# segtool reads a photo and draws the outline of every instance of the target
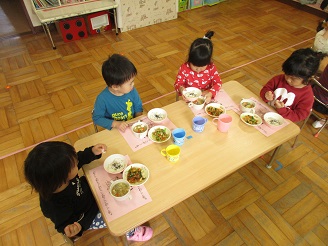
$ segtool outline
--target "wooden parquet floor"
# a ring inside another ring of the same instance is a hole
[[[95,98],[105,85],[100,72],[102,62],[113,52],[125,54],[134,62],[138,70],[136,86],[147,110],[172,103],[175,99],[173,85],[178,68],[185,60],[190,43],[209,29],[215,30],[213,59],[224,82],[236,80],[258,94],[263,84],[273,76],[281,72],[281,64],[295,49],[312,46],[315,30],[320,18],[275,0],[228,0],[211,7],[204,7],[180,13],[178,19],[119,34],[108,32],[71,43],[64,43],[59,35],[53,35],[58,48],[54,51],[44,33],[0,40],[0,178],[0,246],[15,245],[64,245],[64,240],[55,230],[53,225],[40,211],[38,197],[25,182],[22,170],[24,160],[32,145],[50,139],[63,141],[73,144],[79,139],[94,133],[91,118],[91,112]],[[144,243],[131,243],[131,245],[306,245],[328,245],[328,132],[325,128],[317,138],[313,137],[315,131],[310,124],[315,120],[311,118],[303,130],[295,148],[291,148],[292,141],[283,144],[277,159],[284,167],[278,171],[276,162],[270,170],[265,167],[265,162],[269,159],[270,153],[254,161],[227,177],[168,210],[149,222],[154,231],[153,239]],[[112,237],[106,229],[86,233],[76,245],[124,245],[120,239]]]

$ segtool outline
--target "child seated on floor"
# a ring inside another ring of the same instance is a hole
[[[195,87],[202,90],[202,94],[206,99],[206,103],[209,103],[216,95],[222,86],[222,82],[216,67],[212,61],[213,45],[211,39],[215,32],[212,31],[208,31],[203,38],[198,38],[194,40],[190,47],[187,62],[186,62],[180,66],[174,85],[176,91],[181,95],[184,89],[188,87]]]
[[[269,80],[266,85],[264,85],[260,92],[261,98],[270,105],[276,108],[277,112],[285,118],[290,120],[296,122],[306,119],[310,112],[314,101],[312,88],[308,83],[310,78],[315,75],[319,67],[320,59],[320,55],[310,48],[295,50],[288,59],[282,65],[283,74],[278,75]]]
[[[107,146],[103,144],[97,144],[88,148],[83,151],[76,152],[73,146],[63,142],[54,141],[52,142],[43,142],[36,146],[28,155],[24,163],[24,173],[27,181],[39,194],[41,210],[45,217],[50,218],[55,225],[56,230],[70,238],[81,236],[84,231],[91,229],[107,228],[85,176],[79,177],[78,171],[82,166],[100,158],[103,152],[107,151]],[[133,241],[144,241],[149,240],[152,236],[153,232],[150,227],[140,226],[133,229],[127,233],[127,239]]]
[[[117,54],[113,54],[102,64],[102,74],[107,86],[97,97],[94,107],[93,115],[92,117],[95,124],[108,129],[116,128],[124,132],[128,125],[125,121],[129,120],[135,117],[142,115],[143,111],[142,102],[138,93],[134,85],[134,80],[137,74],[137,70],[132,62],[122,55]]]

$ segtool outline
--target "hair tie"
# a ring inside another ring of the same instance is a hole
[[[203,35],[203,39],[210,39],[208,37],[204,36]]]

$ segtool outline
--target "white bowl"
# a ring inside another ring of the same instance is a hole
[[[205,110],[206,114],[212,117],[217,117],[222,114],[226,113],[226,109],[225,108],[222,104],[218,103],[210,103],[205,106]]]
[[[164,109],[160,108],[154,108],[149,111],[147,115],[149,119],[153,122],[158,124],[159,123],[163,122],[167,117],[167,113]]]
[[[144,165],[139,163],[135,163],[128,166],[127,167],[124,171],[123,174],[123,179],[127,181],[131,186],[139,186],[145,184],[149,178],[150,174],[149,169]]]
[[[148,138],[154,142],[157,143],[161,143],[165,142],[170,139],[171,135],[171,133],[170,129],[165,126],[155,126],[151,128],[150,129],[148,132]],[[159,138],[156,138],[156,136],[159,136]],[[161,137],[162,136],[164,137]]]
[[[105,159],[103,166],[104,164],[104,168],[108,173],[115,174],[122,172],[127,165],[128,162],[124,155],[118,154],[114,154],[109,156]]]
[[[273,128],[278,127],[279,127],[284,123],[284,119],[280,114],[272,112],[267,112],[269,113],[264,114],[264,120],[267,125]]]
[[[256,105],[254,101],[250,99],[242,99],[240,103],[240,108],[242,112],[255,113],[255,107]]]
[[[246,124],[250,126],[258,126],[262,124],[262,120],[261,117],[256,114],[248,113],[243,113],[240,115],[240,119]],[[252,122],[252,120],[254,120],[257,122]]]
[[[197,100],[199,96],[200,97],[202,93],[201,90],[195,87],[188,87],[184,89],[182,93],[185,98],[189,101],[192,101],[190,102]]]
[[[134,123],[131,127],[131,129],[133,133],[137,138],[142,139],[146,137],[147,136],[148,126],[145,122],[137,121],[139,122]]]
[[[131,199],[132,197],[130,193],[130,183],[123,179],[117,179],[119,180],[111,181],[110,189],[110,193],[115,200],[119,201],[123,201],[127,199]]]

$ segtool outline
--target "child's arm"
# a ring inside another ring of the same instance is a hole
[[[77,235],[81,231],[82,227],[78,222],[75,222],[72,224],[67,225],[64,229],[64,232],[67,237],[73,237]]]
[[[213,98],[214,98],[221,88],[222,86],[222,81],[220,77],[216,67],[214,64],[215,63],[211,63],[209,67],[209,70],[211,78],[211,82],[212,86],[206,94],[206,98],[207,103]],[[203,95],[205,94],[204,92]],[[209,99],[207,98],[210,97]],[[210,93],[212,94],[209,94]]]
[[[95,124],[110,130],[112,127],[113,119],[109,119],[108,117],[105,117],[107,111],[106,108],[106,99],[99,95],[96,100],[94,107],[94,112],[93,110],[92,118]]]
[[[308,85],[308,90],[306,90],[298,101],[294,102],[290,107],[280,107],[282,105],[286,106],[283,104],[285,103],[276,102],[276,103],[278,107],[276,108],[277,112],[285,118],[290,120],[294,122],[302,121],[303,120],[309,115],[314,101],[313,96],[312,88]]]
[[[182,95],[182,92],[185,88],[185,77],[184,73],[185,64],[183,64],[179,69],[178,73],[176,77],[176,80],[174,84],[174,87],[177,93],[178,91],[179,95]]]
[[[262,88],[260,92],[260,96],[264,102],[268,102],[274,100],[274,93],[273,93],[275,89],[275,81],[277,77],[278,76],[271,78]]]
[[[77,153],[79,164],[78,162],[78,166],[79,170],[84,164],[87,164],[93,161],[93,160],[101,158],[102,153],[102,149],[100,153],[100,147],[96,147],[97,146],[101,146],[101,148],[107,150],[107,146],[103,144],[99,144],[95,145],[95,146],[98,150],[96,151],[97,155],[93,152],[93,150],[94,146],[92,146],[84,149],[83,151],[78,151]]]

